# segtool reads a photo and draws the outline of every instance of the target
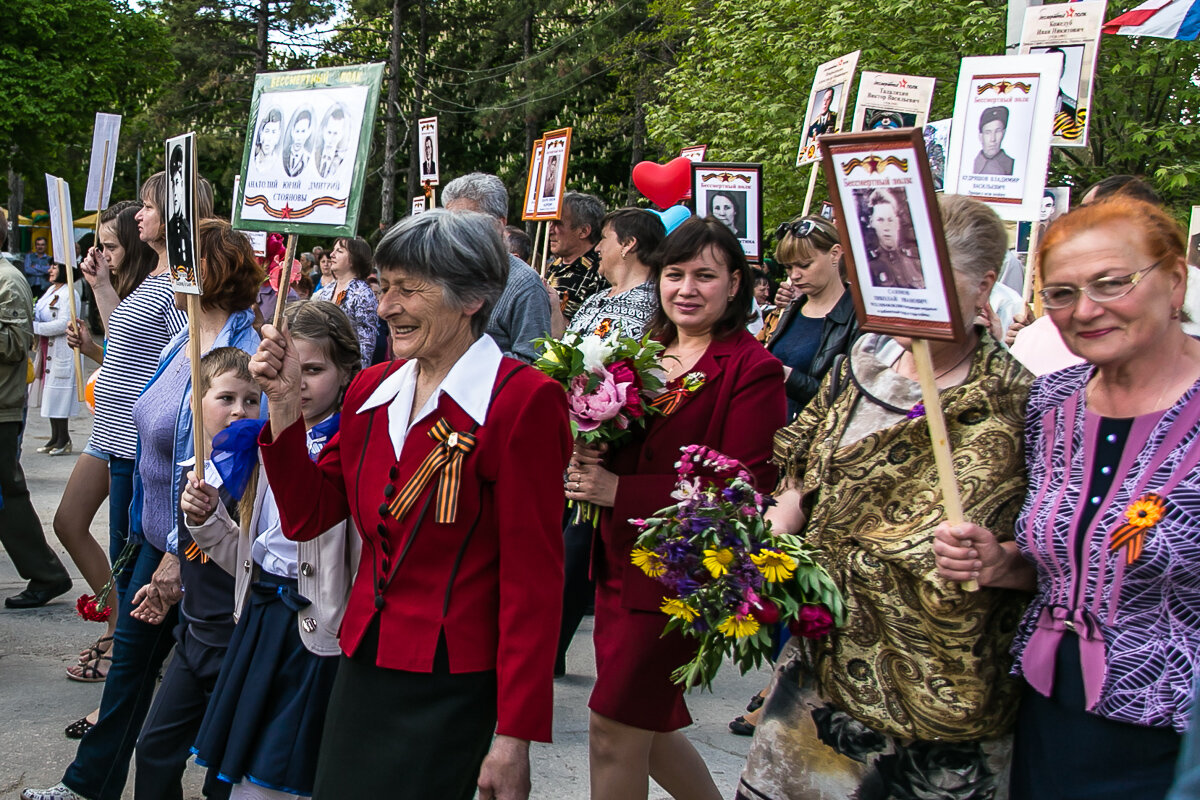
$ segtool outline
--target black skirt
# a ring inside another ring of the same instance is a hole
[[[302,796],[311,796],[326,711],[339,659],[335,656],[318,656],[306,649],[299,635],[296,613],[310,602],[296,592],[297,580],[263,573],[253,586],[247,605],[237,626],[193,750],[197,763],[217,772],[219,779],[233,784],[245,780],[264,787]]]
[[[1087,712],[1077,636],[1066,634],[1058,648],[1052,697],[1046,698],[1027,685],[1022,695],[1015,738],[1010,800],[1161,800],[1171,787],[1182,737],[1171,728],[1153,728],[1115,721]]]
[[[418,673],[377,667],[378,617],[368,627],[354,657],[342,656],[330,701],[322,743],[314,793],[315,800],[342,800],[348,797],[385,797],[391,800],[469,800],[474,796],[480,768],[491,744],[496,722],[496,671],[450,674],[444,636],[439,640],[433,673]]]

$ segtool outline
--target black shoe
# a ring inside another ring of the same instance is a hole
[[[51,589],[43,590],[28,588],[18,594],[5,599],[5,607],[12,609],[29,609],[44,606],[55,598],[69,591],[73,584],[68,580]]]
[[[747,712],[753,712],[760,708],[765,703],[765,698],[760,694],[756,694],[751,700],[746,707]]]
[[[753,736],[756,725],[746,720],[744,716],[739,716],[729,723],[729,729],[733,734],[743,736]]]

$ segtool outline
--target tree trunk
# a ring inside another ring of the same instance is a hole
[[[270,17],[269,0],[259,0],[255,15],[256,23],[256,63],[255,68],[257,73],[265,73],[268,69],[269,45],[269,27]]]
[[[532,158],[534,144],[539,134],[538,118],[532,102],[527,102],[524,118],[525,126],[525,152],[528,157]],[[532,3],[529,8],[524,20],[523,33],[523,56],[527,64],[534,51],[534,33],[535,11]],[[527,221],[525,225],[526,231],[530,238],[534,236],[537,222]],[[524,204],[524,195],[520,195],[520,201]],[[528,163],[525,169],[529,169]]]
[[[645,105],[647,94],[647,78],[643,76],[638,78],[635,91],[635,102],[631,148],[630,171],[630,177],[627,183],[627,190],[626,205],[634,206],[640,194],[634,185],[632,179],[632,168],[642,161],[644,157],[645,129]]]
[[[16,162],[17,155],[14,147],[8,171],[8,181],[9,187],[8,210],[9,236],[6,248],[8,252],[17,253],[21,251],[21,243],[19,218],[23,205],[23,180],[11,165]]]
[[[391,225],[396,219],[395,207],[396,163],[398,151],[398,141],[397,130],[399,110],[398,96],[399,94],[401,38],[402,0],[393,0],[392,13],[392,26],[389,47],[389,65],[390,75],[386,100],[384,161],[382,173],[381,210],[380,220],[382,225]]]

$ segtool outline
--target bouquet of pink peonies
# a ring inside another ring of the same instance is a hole
[[[743,674],[770,657],[773,648],[769,626],[783,621],[794,635],[817,639],[845,620],[845,605],[830,575],[812,559],[810,548],[793,535],[773,533],[762,516],[774,501],[755,490],[750,473],[737,461],[707,447],[692,445],[683,448],[677,465],[678,483],[671,497],[679,502],[644,520],[631,520],[642,532],[632,553],[632,562],[646,574],[661,582],[676,596],[667,598],[660,609],[670,617],[664,632],[678,630],[701,641],[696,657],[673,673],[673,679],[687,689],[697,684],[709,688],[726,654],[737,663]]]
[[[646,336],[640,340],[616,335],[604,337],[567,332],[562,339],[540,339],[535,341],[542,351],[535,367],[564,386],[567,393],[572,431],[576,439],[591,445],[602,443],[613,444],[628,436],[636,425],[642,425],[651,412],[649,398],[663,389],[665,377],[658,358],[665,347]],[[576,521],[597,521],[600,509],[589,503],[578,503]]]

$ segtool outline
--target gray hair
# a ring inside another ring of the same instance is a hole
[[[497,219],[506,219],[508,214],[508,195],[507,190],[501,179],[494,175],[480,172],[474,172],[455,179],[442,188],[442,204],[445,206],[456,200],[466,200],[475,204],[480,212],[485,213]]]
[[[424,213],[405,218],[390,228],[378,246],[374,257],[379,270],[399,269],[412,276],[441,286],[447,304],[459,310],[472,302],[482,300],[482,306],[471,318],[472,334],[477,337],[482,335],[494,307],[505,287],[509,272],[509,260],[494,220],[484,214],[472,212],[449,212],[444,209],[433,209]]]
[[[601,238],[602,232],[601,227],[606,211],[604,204],[599,198],[593,195],[575,192],[569,192],[564,195],[563,202],[565,210],[570,212],[570,216],[574,229],[590,225],[589,240],[594,246]]]
[[[992,271],[998,276],[1002,271],[1008,249],[1007,236],[1003,222],[990,207],[968,197],[942,194],[939,198],[939,206],[952,268],[977,281],[981,281],[987,272]]]

